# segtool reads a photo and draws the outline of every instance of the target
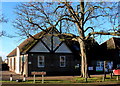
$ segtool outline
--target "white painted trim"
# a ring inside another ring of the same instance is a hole
[[[44,67],[45,67],[45,57],[44,56],[38,56],[38,67]],[[40,62],[40,57],[42,57],[43,60],[41,61]],[[41,62],[43,62],[43,65],[41,66],[40,63]]]
[[[10,68],[10,58],[8,58],[8,65]]]
[[[12,57],[12,71],[14,71],[14,57]]]
[[[17,49],[16,56],[16,71],[14,71],[18,74],[20,74],[20,50],[18,46],[17,48],[16,51]]]

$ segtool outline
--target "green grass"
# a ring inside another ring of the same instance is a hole
[[[118,81],[117,82],[116,77],[118,76],[113,76],[113,77],[111,80],[109,75],[108,74],[106,78],[104,82],[103,80],[103,77],[102,76],[100,77],[92,77],[87,79],[87,82],[86,82],[85,78],[78,77],[72,78],[74,79],[64,80],[44,80],[44,83],[49,83],[47,84],[51,83],[50,84],[54,83],[58,84],[56,83],[60,84],[58,83],[69,83],[67,84],[73,83],[120,83],[120,76]],[[10,81],[0,81],[1,82],[2,82],[5,83],[3,82],[10,83],[34,83],[33,80],[27,80],[26,82],[22,82]],[[36,83],[42,83],[42,81],[40,80],[36,80]]]
[[[67,80],[44,80],[44,83],[71,83],[71,81]],[[14,83],[34,83],[34,81],[32,80],[26,80],[26,82],[22,82],[10,81],[0,81],[1,82]],[[40,80],[35,80],[35,83],[42,83],[42,81]]]
[[[103,80],[103,77],[97,77],[87,78],[87,82],[86,81],[86,79],[85,78],[81,78],[79,77],[75,78],[73,82],[76,83],[95,83],[98,82],[96,83],[101,82],[120,82],[120,77],[118,81],[116,80],[116,76],[113,76],[111,80],[110,77],[111,76],[107,76],[105,80]]]

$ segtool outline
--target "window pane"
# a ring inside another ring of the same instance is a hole
[[[39,57],[39,60],[42,61],[43,59],[43,57]]]
[[[63,58],[65,57],[61,57],[61,62],[64,62],[65,59]]]
[[[65,66],[65,63],[63,62],[61,62],[61,66]]]
[[[40,67],[41,66],[44,66],[44,63],[43,62],[39,62]]]
[[[65,67],[65,63],[66,65],[65,61],[66,63],[65,59],[66,61],[65,56],[60,56],[60,67]]]
[[[38,67],[44,67],[44,56],[38,56]]]

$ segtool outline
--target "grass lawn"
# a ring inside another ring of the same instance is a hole
[[[103,77],[92,77],[87,79],[87,83],[85,78],[77,77],[72,78],[74,79],[62,80],[57,79],[59,80],[48,80],[50,79],[44,80],[44,83],[49,84],[60,84],[64,83],[69,84],[73,84],[82,83],[80,84],[84,83],[89,84],[89,83],[93,83],[97,84],[95,83],[99,84],[103,83],[101,84],[107,84],[107,83],[112,84],[116,83],[115,84],[119,83],[120,85],[120,77],[119,75],[119,80],[116,80],[116,77],[118,76],[113,76],[111,80],[109,75],[108,74],[106,78],[104,82],[103,80]],[[22,82],[10,81],[0,81],[0,82],[5,83],[17,83],[15,84],[20,83],[24,84],[27,83],[34,83],[33,80],[26,80],[26,82]],[[40,80],[36,80],[35,83],[37,84],[38,83],[42,83],[42,81]]]
[[[113,76],[111,80],[110,77],[111,76],[107,76],[105,80],[104,81],[103,77],[92,77],[87,79],[87,82],[86,81],[86,79],[84,78],[79,78],[81,77],[75,78],[73,82],[76,83],[101,83],[101,82],[104,83],[109,83],[107,82],[112,83],[120,83],[120,79],[118,80],[116,80],[116,76]]]

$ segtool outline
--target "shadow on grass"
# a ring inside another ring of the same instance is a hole
[[[60,80],[44,80],[44,83],[70,83],[70,81]],[[30,83],[34,83],[34,81],[32,80],[28,80],[25,82]],[[42,83],[42,81],[40,80],[35,80],[35,83]]]

